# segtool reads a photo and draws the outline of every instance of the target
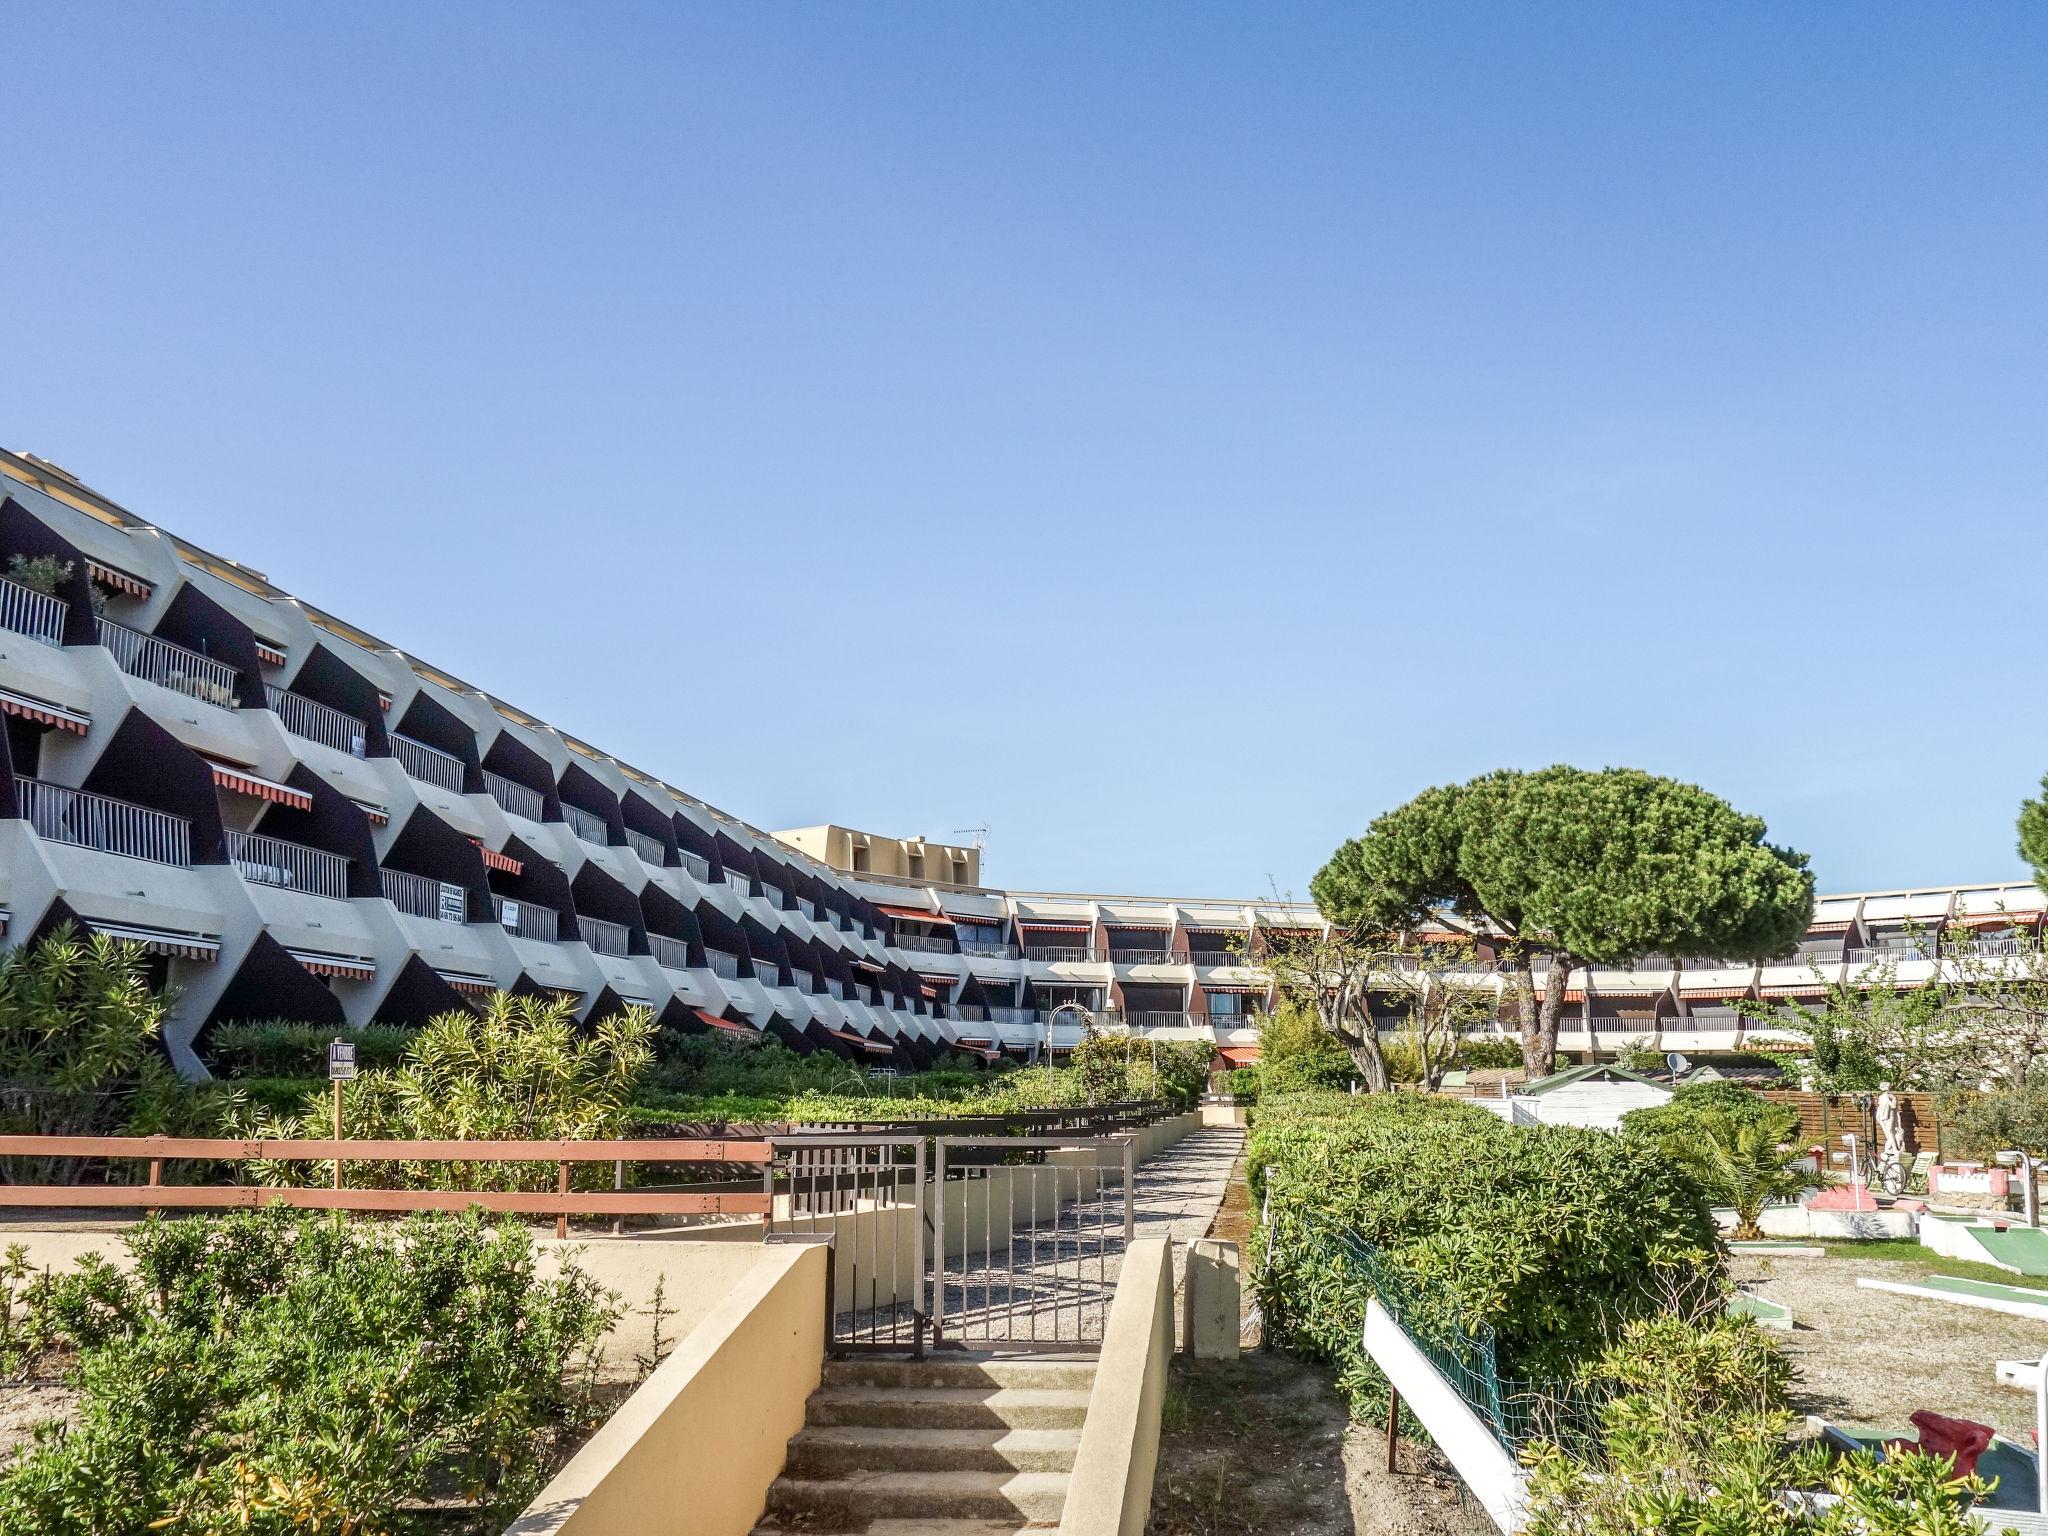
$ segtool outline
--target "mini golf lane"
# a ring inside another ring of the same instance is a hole
[[[1989,1228],[1973,1229],[1972,1234],[1994,1263],[2026,1276],[2048,1276],[2048,1231],[2016,1225],[2001,1231]]]
[[[1936,1300],[2048,1322],[2048,1291],[1945,1276],[1933,1276],[1918,1282],[1897,1282],[1858,1277],[1856,1284],[1860,1287]]]

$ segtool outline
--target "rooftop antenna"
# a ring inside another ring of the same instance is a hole
[[[972,847],[978,852],[984,851],[990,829],[986,825],[963,829],[954,829],[949,835],[957,838],[972,835],[973,839]]]

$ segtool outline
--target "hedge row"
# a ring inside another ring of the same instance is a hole
[[[1341,1364],[1355,1400],[1370,1399],[1375,1374],[1360,1363],[1357,1341],[1367,1297],[1364,1280],[1327,1239],[1335,1230],[1356,1234],[1448,1323],[1493,1329],[1504,1376],[1564,1376],[1597,1353],[1625,1318],[1695,1305],[1720,1285],[1722,1270],[1711,1213],[1679,1169],[1654,1152],[1598,1130],[1514,1126],[1468,1103],[1410,1094],[1360,1095],[1284,1095],[1260,1102],[1247,1162],[1256,1196],[1270,1196],[1272,1225],[1255,1236],[1255,1269],[1263,1314],[1278,1336],[1308,1355]]]

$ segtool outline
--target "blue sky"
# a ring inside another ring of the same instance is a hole
[[[2013,814],[2048,766],[2041,529],[2048,454],[2048,19],[2028,6],[449,5],[13,7],[8,14],[0,443],[52,456],[128,506],[759,825],[838,821],[910,834],[988,825],[987,878],[1014,885],[1230,895],[1299,892],[1336,842],[1424,786],[1504,765],[1625,763],[1697,781],[1758,812],[1837,889],[2016,875]]]

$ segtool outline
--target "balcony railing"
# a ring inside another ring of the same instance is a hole
[[[223,709],[239,708],[240,670],[193,650],[102,618],[98,622],[99,640],[123,671]]]
[[[1175,1010],[1137,1010],[1126,1013],[1125,1019],[1131,1030],[1142,1032],[1156,1029],[1185,1027],[1190,1021],[1188,1014]]]
[[[1100,962],[1107,958],[1106,951],[1088,946],[1054,945],[1027,945],[1024,949],[1024,959],[1053,963],[1067,963]]]
[[[708,967],[716,976],[730,980],[738,979],[740,972],[740,962],[737,956],[721,950],[706,949],[706,958]]]
[[[1033,1025],[1039,1022],[1038,1010],[1013,1006],[991,1006],[987,1009],[988,1021],[995,1023],[1013,1025]]]
[[[282,726],[294,735],[323,744],[357,757],[365,756],[368,727],[355,716],[275,685],[266,685],[266,706],[277,715]]]
[[[811,972],[801,968],[791,967],[791,985],[798,992],[804,994],[812,993],[814,986],[814,980]]]
[[[1213,951],[1191,950],[1188,961],[1197,967],[1208,968],[1244,966],[1251,964],[1248,954],[1230,951]]]
[[[247,881],[338,900],[347,899],[348,859],[331,852],[276,838],[229,829],[226,836],[230,860]]]
[[[808,898],[798,897],[796,903],[797,911],[807,919],[814,922],[818,920],[818,908],[815,902]]]
[[[782,985],[780,978],[780,967],[771,962],[763,960],[754,960],[753,965],[753,978],[763,987],[778,988]]]
[[[660,868],[666,865],[667,847],[659,840],[631,828],[626,828],[625,835],[627,844],[641,861],[651,867]]]
[[[890,943],[895,947],[906,950],[920,952],[950,954],[954,952],[953,942],[948,939],[928,935],[898,934],[891,938]]]
[[[761,895],[771,908],[778,910],[783,910],[785,901],[785,893],[780,887],[764,880],[761,884]]]
[[[1170,950],[1153,947],[1132,948],[1112,947],[1109,952],[1111,963],[1126,965],[1165,965],[1175,963],[1175,958]]]
[[[553,909],[526,902],[515,902],[501,896],[493,896],[493,907],[497,923],[508,932],[525,939],[543,942],[558,942],[560,937],[560,914]]]
[[[689,968],[689,947],[686,941],[660,934],[650,933],[648,937],[651,951],[658,964],[666,969],[685,970]]]
[[[546,798],[538,791],[487,769],[482,772],[487,792],[503,811],[539,823],[543,818]]]
[[[1845,958],[1852,965],[1867,964],[1885,960],[1901,962],[1935,959],[1933,940],[1929,940],[1924,945],[1905,942],[1879,944],[1867,947],[1852,947],[1846,950]]]
[[[683,849],[679,854],[682,866],[698,883],[709,883],[711,876],[711,868],[710,861],[702,855]]]
[[[1018,957],[1017,947],[1007,943],[962,940],[959,945],[959,952],[964,955],[983,958],[1014,959]]]
[[[408,737],[394,733],[389,737],[393,756],[405,773],[416,780],[432,784],[457,793],[462,793],[465,776],[465,765],[459,757]]]
[[[624,957],[629,952],[629,930],[625,925],[588,916],[579,916],[577,921],[582,941],[595,952],[611,956]]]
[[[571,831],[578,839],[600,847],[609,845],[609,827],[605,819],[575,806],[564,804],[562,808],[565,822]]]
[[[30,636],[52,646],[60,646],[68,607],[62,600],[6,578],[0,578],[0,627]]]
[[[383,894],[398,910],[423,918],[458,923],[466,921],[467,893],[463,886],[389,868],[380,871]]]
[[[20,812],[40,838],[168,865],[189,866],[191,862],[191,823],[185,818],[132,804],[115,798],[29,778],[20,778],[16,784]]]

